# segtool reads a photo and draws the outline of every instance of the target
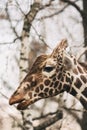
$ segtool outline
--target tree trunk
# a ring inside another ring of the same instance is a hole
[[[84,46],[87,47],[87,0],[83,0],[83,18],[82,16],[83,20],[83,24],[84,34]],[[81,121],[81,124],[82,130],[87,130],[87,112],[83,112],[83,117]],[[84,54],[86,54],[85,56],[86,58],[85,59],[87,62],[87,52]]]
[[[84,34],[84,44],[86,48],[87,44],[87,0],[83,0],[83,11],[84,13],[83,18],[83,22]],[[87,52],[86,54],[86,62],[87,60]]]
[[[32,6],[30,12],[25,16],[23,28],[22,35],[21,49],[20,52],[20,82],[22,80],[28,71],[29,66],[28,65],[29,48],[29,35],[31,27],[31,25],[34,19],[40,8],[40,3],[39,2],[35,2]]]

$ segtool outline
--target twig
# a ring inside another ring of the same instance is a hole
[[[20,5],[17,0],[15,0],[16,3],[22,14],[25,15],[25,14],[21,8]]]
[[[9,99],[6,95],[1,92],[0,93],[4,98],[8,100]]]
[[[58,111],[57,113],[53,118],[49,119],[36,127],[34,127],[34,130],[43,130],[53,124],[59,120],[63,118],[63,114],[62,111]]]
[[[11,115],[11,114],[8,113],[8,115],[10,118],[16,122],[17,122],[17,125],[21,127],[23,130],[24,128],[24,127],[19,121],[17,117],[16,119],[16,117]],[[3,108],[0,109],[4,112],[5,112]]]
[[[43,38],[38,32],[32,24],[32,27],[39,38],[48,48],[52,50],[52,48],[47,44]]]
[[[63,9],[65,9],[70,5],[65,5],[62,9],[51,14],[47,16],[42,16],[42,17],[37,19],[37,20],[41,20],[50,18],[55,16],[59,14],[65,10]]]
[[[72,7],[76,7],[74,8],[79,12],[82,17],[87,17],[87,14],[82,10],[81,10],[79,6],[75,4],[75,0],[74,2],[69,0],[61,0],[62,2],[69,3],[67,4],[74,6]]]
[[[85,54],[87,51],[87,47],[84,48],[82,48],[79,52],[81,53],[78,53],[76,57],[78,61],[79,61],[83,54]]]
[[[54,0],[50,0],[49,3],[48,3],[45,5],[40,7],[40,10],[46,9],[47,7],[51,6],[53,1],[56,1]]]
[[[13,40],[14,41],[8,42],[0,42],[0,45],[6,45],[13,44],[17,41],[15,40],[21,40],[21,37],[18,37]]]
[[[10,26],[17,38],[18,37],[19,37],[15,29],[12,25],[12,24],[8,10],[8,2],[6,5],[5,11],[6,9],[8,20],[9,20]]]
[[[51,116],[58,113],[60,111],[58,110],[54,112],[50,112],[44,115],[42,115],[39,117],[34,118],[31,120],[34,120],[32,121],[37,120],[48,117],[49,116]]]
[[[37,19],[37,20],[41,20],[50,18],[55,16],[61,13],[69,6],[71,5],[69,4],[66,5],[61,9],[47,16],[43,16],[43,17]],[[78,0],[75,0],[76,3]]]
[[[86,110],[84,109],[80,110],[80,109],[68,108],[64,106],[62,108],[68,111],[81,112],[86,112]]]

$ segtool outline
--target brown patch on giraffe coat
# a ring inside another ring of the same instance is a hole
[[[64,79],[64,76],[62,76],[61,80],[63,83]]]
[[[87,99],[87,87],[83,90],[85,91],[82,91],[82,93]]]
[[[58,85],[59,81],[56,81],[54,84],[54,88],[56,88]]]
[[[32,96],[32,92],[29,92],[28,94],[31,100]]]
[[[54,76],[53,81],[56,81],[56,77],[55,78]]]
[[[44,83],[47,87],[50,83],[50,80],[48,79],[47,78],[44,82]]]
[[[49,90],[49,88],[46,88],[45,87],[44,92],[48,92]]]
[[[73,84],[79,89],[82,85],[82,83],[79,78],[77,78],[75,83]]]
[[[40,90],[43,90],[44,87],[43,84],[40,84]]]
[[[77,62],[76,64],[76,59],[74,57],[74,63],[76,66]]]
[[[34,94],[34,97],[38,96],[36,95],[38,94]]]
[[[70,85],[66,84],[64,84],[63,87],[64,90],[68,92],[70,91]]]
[[[49,95],[52,96],[53,93],[53,89],[50,89],[49,91]]]
[[[62,87],[62,83],[60,82],[58,86],[58,88],[60,91]]]
[[[45,98],[48,97],[48,93],[44,93],[44,96]]]
[[[73,70],[73,74],[74,72],[77,76],[78,74],[78,73],[77,69],[74,68]]]
[[[71,83],[71,79],[67,76],[66,77],[66,82],[69,83],[67,82]]]
[[[31,87],[33,87],[37,85],[37,81],[36,80],[31,82]]]
[[[81,67],[77,66],[79,72],[82,73],[83,73],[83,71]]]
[[[76,96],[77,94],[76,90],[73,88],[72,87],[70,94],[73,94],[71,95]]]
[[[59,94],[59,92],[56,88],[55,90],[55,95],[58,94]]]
[[[85,76],[81,75],[80,77],[83,82],[86,83],[87,83],[87,78]]]
[[[52,82],[50,85],[50,87],[52,87],[54,83]]]
[[[74,78],[75,77],[71,76],[71,80],[73,83]]]
[[[35,92],[39,93],[37,92],[39,92],[39,87],[36,87]]]
[[[86,110],[87,110],[87,101],[82,97],[80,97],[80,101]]]
[[[53,74],[50,78],[54,79],[52,78],[56,77],[56,74]]]
[[[33,76],[31,76],[27,75],[24,79],[23,82],[27,81],[31,82],[33,78]]]
[[[70,73],[68,71],[67,75],[70,76]]]
[[[44,93],[41,92],[38,96],[43,97],[44,97]]]
[[[57,77],[58,79],[62,78],[62,73],[60,72]]]

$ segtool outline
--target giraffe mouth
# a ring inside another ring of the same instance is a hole
[[[21,97],[20,99],[18,95],[16,96],[12,96],[9,101],[9,103],[10,105],[17,104],[17,109],[20,110],[24,110],[25,109],[30,105],[36,101],[37,101],[37,99],[33,100],[29,99],[28,100]]]
[[[25,99],[23,95],[16,95],[14,96],[13,94],[9,101],[9,103],[10,105],[17,104],[17,109],[21,110],[26,109],[29,104],[30,101]]]
[[[9,103],[10,105],[17,104],[17,109],[22,110],[26,109],[30,103],[30,101],[28,100],[22,99],[18,99],[11,97],[9,101]]]
[[[18,111],[19,110],[23,110],[27,108],[28,108],[28,106],[32,104],[42,98],[35,98],[34,100],[30,100],[29,98],[29,100],[25,100],[25,99],[20,102],[17,106]]]

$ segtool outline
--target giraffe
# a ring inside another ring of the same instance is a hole
[[[48,55],[40,55],[40,56],[36,58],[36,60],[32,66],[29,72],[22,81],[17,89],[13,94],[10,99],[9,102],[10,105],[17,103],[17,109],[21,110],[25,109],[30,105],[39,100],[42,99],[55,96],[65,91],[77,98],[82,104],[85,109],[87,110],[87,69],[83,64],[79,63],[75,57],[76,56],[71,55],[66,52],[66,47],[67,49],[68,44],[66,39],[63,39],[54,49],[52,53]]]

